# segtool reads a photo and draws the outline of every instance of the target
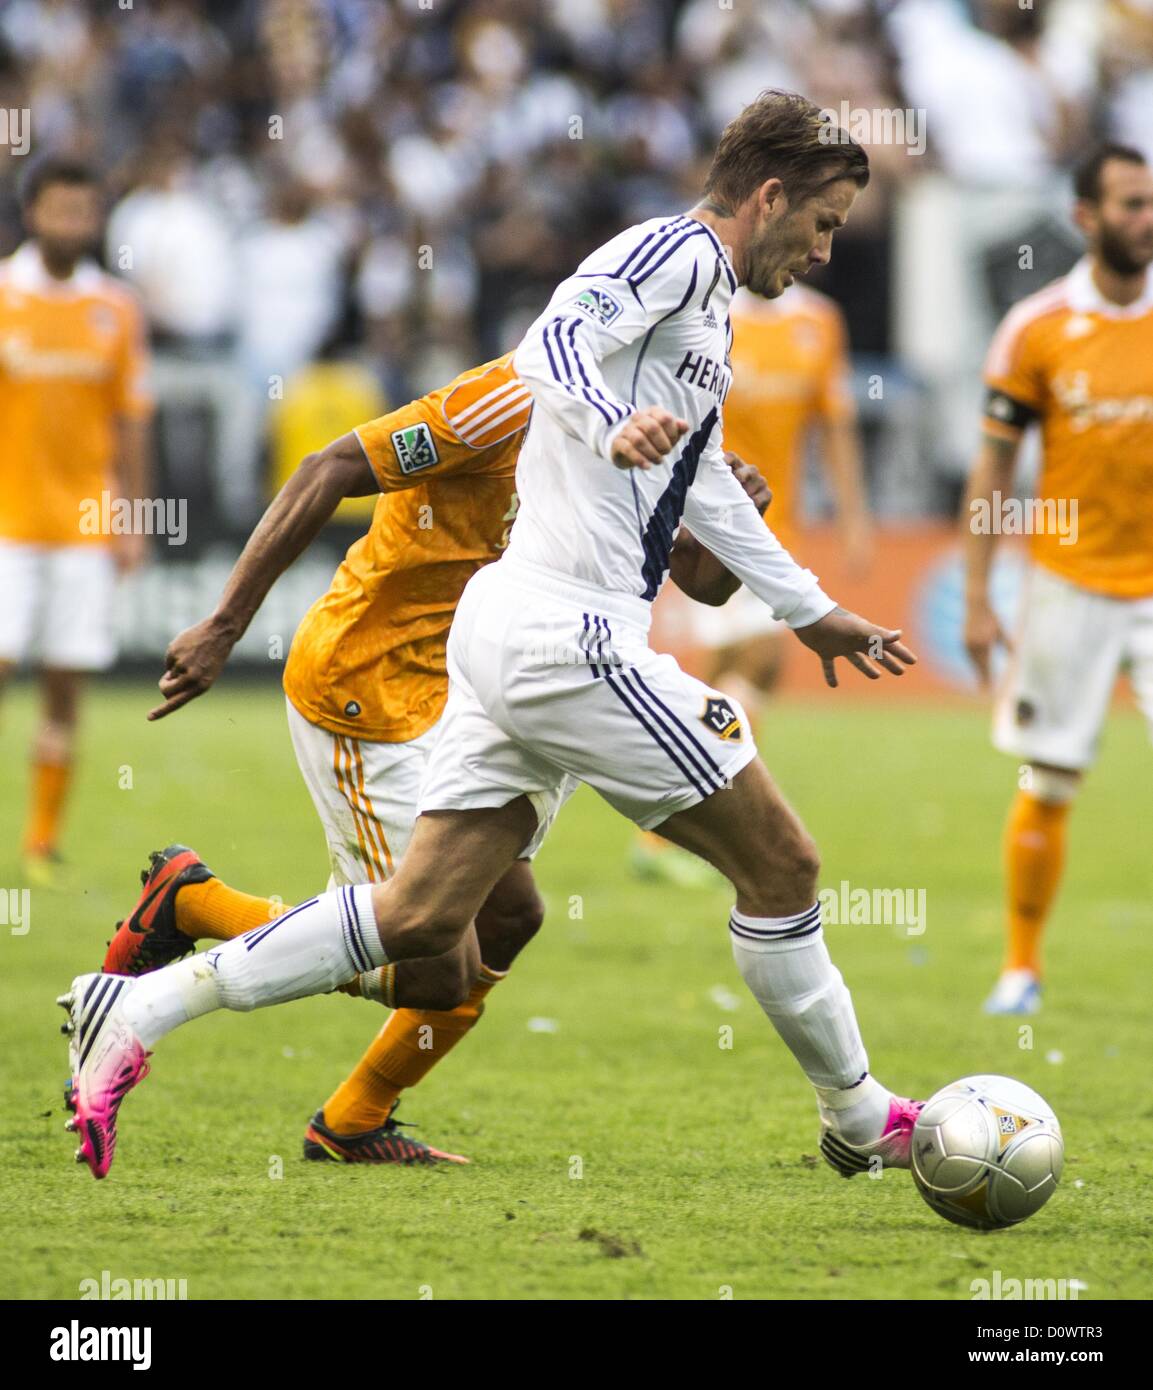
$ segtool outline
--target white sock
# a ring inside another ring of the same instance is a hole
[[[892,1093],[871,1075],[865,1075],[858,1084],[850,1088],[817,1088],[818,1106],[821,1115],[848,1143],[861,1145],[873,1142],[881,1136],[888,1120]]]
[[[814,1086],[834,1089],[854,1087],[868,1071],[868,1062],[848,991],[824,944],[818,903],[810,909],[790,917],[772,918],[750,917],[734,909],[729,922],[734,956],[745,982]]]
[[[375,925],[370,884],[342,887],[301,905],[268,923],[183,961],[139,978],[125,997],[124,1014],[145,1047],[151,1049],[159,1039],[184,1022],[219,1008],[243,1011],[331,991],[361,972],[387,962]]]

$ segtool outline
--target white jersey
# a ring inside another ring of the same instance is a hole
[[[737,284],[723,248],[713,231],[695,218],[680,216],[648,221],[620,234],[586,259],[571,278],[563,281],[515,354],[514,367],[534,397],[534,410],[515,476],[520,506],[506,554],[600,588],[652,601],[668,574],[670,552],[681,522],[791,628],[814,623],[836,606],[809,571],[799,567],[771,533],[723,458],[721,412],[731,381],[729,304]],[[616,468],[609,451],[616,433],[635,410],[657,405],[690,422],[689,432],[662,463],[646,470]]]

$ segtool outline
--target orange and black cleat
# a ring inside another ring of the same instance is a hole
[[[390,1116],[383,1125],[357,1135],[338,1135],[325,1125],[323,1110],[319,1110],[306,1128],[303,1153],[306,1159],[318,1161],[333,1161],[341,1163],[414,1164],[430,1165],[443,1162],[466,1164],[471,1161],[466,1157],[441,1151],[402,1133],[400,1123]]]
[[[214,876],[195,851],[184,845],[174,844],[150,854],[150,866],[141,872],[142,892],[130,915],[117,924],[117,930],[109,945],[102,968],[104,973],[138,976],[159,968],[188,954],[195,949],[195,941],[177,928],[175,902],[178,890],[189,884],[205,882]]]

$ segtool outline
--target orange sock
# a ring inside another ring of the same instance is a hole
[[[230,887],[214,876],[205,882],[183,886],[176,894],[176,925],[180,931],[195,940],[206,938],[228,940],[267,923],[283,914],[292,906],[276,900],[253,896]]]
[[[1004,844],[1008,893],[1008,937],[1005,969],[1027,969],[1039,973],[1040,941],[1044,926],[1057,891],[1064,865],[1069,804],[1042,801],[1023,790],[1017,793],[1006,824]]]
[[[63,805],[71,778],[72,763],[70,758],[50,761],[37,757],[32,764],[32,795],[24,838],[24,848],[27,853],[44,854],[55,850]]]
[[[465,1003],[448,1012],[400,1009],[393,1013],[354,1070],[323,1106],[324,1123],[339,1134],[359,1134],[383,1124],[402,1091],[417,1084],[479,1021],[487,994],[505,976],[484,966]]]

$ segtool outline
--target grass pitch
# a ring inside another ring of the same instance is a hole
[[[920,1200],[905,1173],[843,1181],[818,1159],[812,1092],[742,985],[728,952],[726,891],[684,894],[635,882],[625,867],[632,828],[584,791],[569,805],[537,863],[550,914],[542,933],[493,996],[482,1024],[400,1109],[429,1140],[474,1158],[468,1169],[345,1168],[301,1161],[302,1125],[344,1075],[384,1019],[374,1005],[333,996],[243,1015],[219,1014],[181,1029],[157,1048],[151,1077],[123,1106],[116,1166],[100,1185],[74,1163],[60,1102],[67,1057],[54,998],[78,971],[97,968],[112,924],[132,903],[146,851],[177,838],[194,844],[223,878],[251,891],[300,900],[323,884],[327,869],[320,832],[291,754],[277,690],[229,685],[156,727],[142,719],[154,696],[142,683],[93,691],[67,837],[71,890],[33,893],[27,935],[0,924],[4,1128],[0,1131],[0,1199],[6,1226],[1,1296],[76,1299],[84,1278],[185,1279],[189,1298],[969,1299],[974,1278],[1079,1279],[1081,1298],[1148,1298],[1153,1292],[1147,1165],[1153,1118],[1147,1083],[1153,939],[1150,749],[1136,717],[1114,716],[1102,759],[1073,815],[1069,872],[1049,937],[1046,1010],[1035,1020],[986,1019],[979,1010],[1000,956],[1000,828],[1016,769],[988,748],[984,713],[844,703],[832,693],[807,707],[774,707],[761,737],[762,754],[822,845],[825,885],[925,889],[926,931],[913,938],[896,926],[829,926],[826,937],[852,989],[876,1074],[902,1092],[921,1096],[966,1073],[1008,1072],[1040,1090],[1061,1116],[1068,1146],[1065,1182],[1044,1212],[1011,1232],[979,1236],[941,1222]],[[33,691],[17,688],[4,708],[5,795],[0,806],[0,885],[14,887]]]

